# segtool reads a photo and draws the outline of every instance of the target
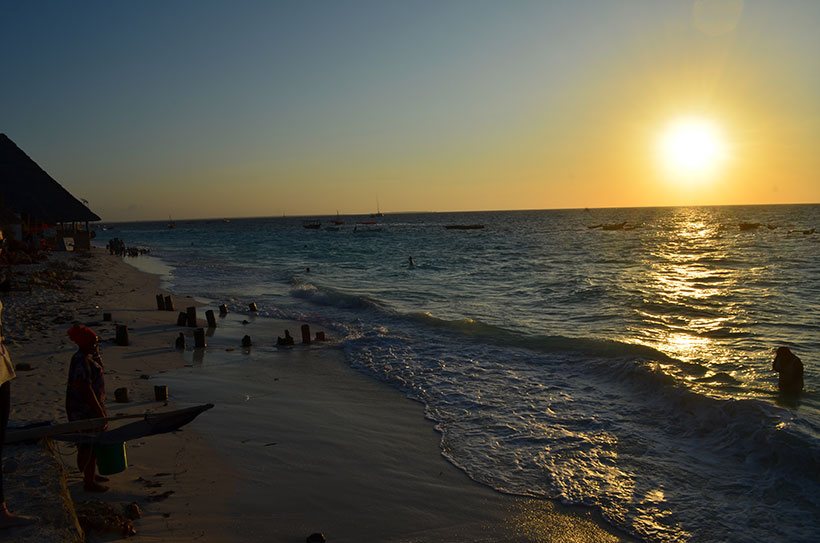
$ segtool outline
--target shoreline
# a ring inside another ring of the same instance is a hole
[[[69,474],[67,483],[75,502],[90,498],[113,502],[137,501],[143,509],[143,518],[135,522],[138,539],[172,541],[216,540],[234,541],[276,536],[279,541],[300,541],[314,531],[323,531],[330,541],[355,541],[376,536],[384,541],[632,541],[587,508],[563,506],[554,501],[504,495],[473,481],[440,454],[440,435],[424,417],[423,406],[389,387],[348,367],[340,350],[321,346],[280,351],[261,344],[248,357],[237,347],[243,328],[239,315],[231,315],[217,328],[202,361],[190,349],[180,356],[172,344],[181,329],[188,336],[193,329],[176,327],[176,312],[157,312],[154,298],[161,280],[95,248],[90,256],[74,255],[60,258],[89,265],[72,296],[32,296],[27,315],[11,317],[26,304],[10,303],[6,309],[15,340],[9,344],[14,363],[29,362],[35,369],[19,374],[13,385],[12,420],[63,419],[62,407],[65,373],[73,349],[64,333],[73,319],[88,323],[105,339],[113,338],[113,324],[101,322],[103,310],[112,312],[114,320],[129,325],[132,345],[120,348],[107,341],[102,345],[110,414],[173,409],[180,402],[207,403],[210,395],[227,388],[219,371],[253,370],[261,373],[272,364],[278,379],[271,388],[276,417],[266,417],[255,407],[229,398],[179,432],[146,438],[128,444],[129,470],[112,478],[111,491],[98,497],[81,491],[70,453],[63,460]],[[238,428],[237,421],[254,421],[272,419],[266,428],[253,431],[274,433],[276,445],[254,447],[224,434]],[[36,322],[37,306],[49,303],[61,305],[59,316],[21,336],[15,322]],[[253,337],[294,323],[260,318],[248,325]],[[153,400],[153,388],[160,378],[171,383],[171,401],[168,407]],[[132,401],[126,405],[113,403],[113,389],[127,385]],[[193,297],[174,296],[177,311],[197,302]],[[16,501],[10,492],[9,503],[18,512],[35,514]],[[253,462],[265,467],[265,481],[253,476]],[[113,541],[114,534],[94,535],[89,540]],[[15,487],[15,475],[7,476],[9,491]],[[249,377],[239,375],[233,385]]]

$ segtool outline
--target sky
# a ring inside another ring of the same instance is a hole
[[[0,130],[106,221],[258,216],[350,214],[375,212],[440,211],[794,203],[820,203],[820,1],[755,0],[373,1],[83,1],[0,0]],[[665,157],[661,145],[688,118],[710,124],[716,141],[677,144],[698,167],[694,173]]]

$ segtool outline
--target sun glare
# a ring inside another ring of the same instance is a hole
[[[713,176],[717,173],[727,157],[727,150],[725,140],[719,126],[711,120],[698,118],[688,118],[677,120],[669,124],[661,135],[658,146],[659,158],[661,165],[666,172],[674,178],[688,181],[705,179]]]

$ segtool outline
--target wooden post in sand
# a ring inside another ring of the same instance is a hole
[[[186,309],[187,313],[187,325],[190,327],[196,327],[197,325],[196,306],[191,306]]]
[[[185,312],[180,312],[178,316],[177,325],[178,326],[186,326],[187,324],[187,313]]]
[[[206,347],[205,336],[205,330],[202,328],[197,328],[194,332],[195,348],[199,349]]]
[[[215,328],[217,325],[215,317],[214,312],[213,310],[207,310],[205,314],[206,314],[207,324],[208,324],[208,328]]]
[[[301,327],[302,343],[305,344],[310,344],[311,342],[311,337],[310,328],[308,324],[303,324]]]
[[[115,343],[120,346],[128,346],[129,342],[128,329],[126,325],[117,324],[116,327],[116,334]]]
[[[162,294],[157,294],[156,297],[157,309],[160,310],[165,310],[165,307],[163,298]]]
[[[115,401],[119,403],[128,403],[129,399],[128,388],[124,387],[115,389]]]
[[[169,392],[167,385],[154,385],[155,399],[157,401],[168,401]]]
[[[173,301],[170,295],[164,297],[164,309],[167,311],[174,311],[175,309],[173,302]]]
[[[103,315],[103,321],[108,322],[112,321],[112,314],[109,312],[104,312]]]

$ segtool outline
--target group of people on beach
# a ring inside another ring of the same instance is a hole
[[[133,257],[139,256],[145,254],[150,253],[150,249],[137,247],[127,247],[122,239],[118,238],[112,238],[107,243],[106,247],[110,255],[114,255],[122,257],[126,256]]]

